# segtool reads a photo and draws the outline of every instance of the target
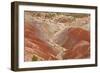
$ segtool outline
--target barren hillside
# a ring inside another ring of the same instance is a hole
[[[25,11],[25,20],[24,18],[25,24],[25,32],[24,30],[25,36],[25,46],[25,61],[36,61],[49,60],[72,59],[76,59],[89,58],[90,56],[90,16],[89,14],[73,13],[66,13],[44,12],[35,12]]]

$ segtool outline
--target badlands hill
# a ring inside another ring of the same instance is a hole
[[[89,14],[85,14],[65,13],[57,13],[39,12],[30,12],[26,11],[25,13],[25,17],[24,21],[25,25],[24,31],[25,45],[24,44],[25,48],[25,61],[35,61],[50,60],[54,60],[71,59],[76,59],[89,58],[90,56],[90,16]]]

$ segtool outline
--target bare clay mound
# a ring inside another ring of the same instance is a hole
[[[24,47],[25,51],[24,60],[27,61],[37,61],[52,60],[56,60],[73,59],[78,59],[89,58],[90,56],[90,15],[88,14],[83,14],[65,13],[55,13],[37,12],[25,12],[25,23],[24,34],[25,40],[24,44],[25,48]]]

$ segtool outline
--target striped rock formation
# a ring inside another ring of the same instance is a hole
[[[25,19],[24,34],[24,51],[25,49],[24,54],[24,60],[27,61],[36,61],[51,60],[55,60],[72,59],[76,59],[89,58],[90,56],[90,33],[89,28],[90,30],[88,23],[89,25],[89,19],[88,17],[78,18],[74,21],[70,21],[69,23],[67,21],[67,16],[64,21],[58,21],[61,23],[54,23],[55,19],[53,22],[53,20],[49,22],[50,19],[45,19],[45,13],[43,19],[40,17],[36,18],[38,17],[31,17],[33,16],[29,14],[31,13],[29,13],[25,15]],[[66,20],[66,22],[67,23],[72,25],[72,26],[67,25],[65,26],[64,24]],[[76,23],[80,24],[80,25],[77,25],[76,24]],[[43,22],[47,22],[48,23],[43,23]],[[73,25],[74,23],[76,25],[74,26]],[[69,17],[68,20],[69,22]],[[82,27],[81,25],[81,23],[82,25]],[[84,25],[83,27],[83,23]],[[40,20],[37,20],[38,19]]]

